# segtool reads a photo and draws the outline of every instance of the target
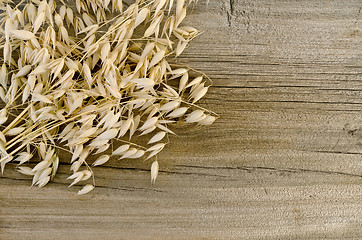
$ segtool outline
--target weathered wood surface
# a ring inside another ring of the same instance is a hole
[[[212,0],[208,6],[201,2],[189,15],[188,21],[205,33],[193,41],[180,61],[206,73],[215,81],[202,105],[220,114],[221,118],[209,128],[192,128],[171,139],[170,143],[160,156],[161,171],[156,186],[149,183],[149,162],[112,162],[105,166],[95,168],[97,188],[86,196],[75,196],[75,189],[68,189],[66,178],[69,166],[63,166],[54,182],[41,189],[29,188],[30,181],[9,167],[0,180],[0,239],[319,239],[362,239],[362,233],[362,35],[362,4],[360,0],[333,1],[292,0],[288,1],[268,0],[245,1],[239,0]]]

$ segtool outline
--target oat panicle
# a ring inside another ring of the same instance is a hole
[[[71,173],[68,179],[71,186],[84,182],[84,187],[78,191],[79,196],[93,190],[95,183],[92,168],[106,163],[112,159],[154,159],[150,168],[152,184],[157,179],[159,164],[156,156],[168,143],[168,134],[173,134],[172,125],[182,122],[189,124],[210,125],[216,120],[217,115],[195,104],[206,95],[211,83],[209,79],[202,74],[194,78],[196,72],[188,68],[170,64],[170,58],[180,56],[191,40],[200,33],[194,27],[182,25],[189,7],[198,0],[137,0],[128,6],[120,0],[97,1],[93,0],[84,0],[66,1],[56,4],[55,0],[24,0],[17,4],[9,0],[1,0],[0,5],[2,17],[0,21],[0,40],[2,55],[0,63],[0,159],[2,172],[7,162],[18,162],[17,170],[21,173],[32,177],[32,185],[43,187],[56,176],[59,165],[59,151],[67,151],[71,153]],[[138,138],[147,138],[147,147],[137,144]],[[34,167],[22,166],[33,160],[38,160]],[[87,162],[90,155],[96,155],[96,159],[92,164]]]

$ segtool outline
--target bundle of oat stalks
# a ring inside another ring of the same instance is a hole
[[[165,147],[165,135],[173,133],[168,126],[180,121],[192,124],[209,125],[215,121],[215,116],[210,112],[194,104],[206,94],[208,87],[207,80],[202,76],[190,79],[188,68],[180,68],[170,64],[167,59],[181,54],[190,40],[199,33],[195,28],[181,24],[191,3],[196,0],[137,0],[131,5],[122,4],[122,0],[75,0],[75,7],[61,1],[57,6],[54,0],[24,0],[17,4],[10,0],[1,0],[1,44],[3,55],[1,59],[0,84],[0,137],[1,167],[3,172],[6,163],[14,161],[19,163],[18,169],[21,173],[33,176],[33,185],[44,186],[55,176],[59,164],[58,149],[69,151],[72,155],[70,160],[72,175],[68,178],[73,180],[70,186],[93,177],[93,184],[87,184],[77,194],[84,194],[94,189],[94,179],[92,170],[86,160],[90,154],[100,156],[91,164],[95,166],[105,164],[111,157],[141,159],[154,159],[151,168],[151,182],[156,180],[158,169],[157,154]],[[134,139],[140,136],[147,138],[148,142],[146,147],[135,144]],[[33,168],[21,165],[32,159],[41,159]],[[114,142],[120,142],[116,148]]]

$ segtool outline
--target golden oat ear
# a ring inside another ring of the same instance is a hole
[[[0,3],[4,11],[4,17],[0,19],[0,25],[4,27],[0,44],[3,52],[0,62],[0,133],[0,163],[3,172],[6,164],[12,161],[18,163],[18,172],[32,177],[32,184],[42,188],[55,177],[60,163],[59,152],[66,151],[71,154],[68,160],[71,165],[70,186],[82,184],[78,194],[83,195],[93,190],[95,186],[95,178],[91,167],[108,164],[112,158],[122,159],[154,159],[151,168],[151,182],[155,183],[159,168],[157,157],[169,141],[168,134],[175,134],[172,127],[178,123],[188,124],[211,125],[216,119],[215,114],[195,104],[207,94],[209,87],[203,77],[190,78],[197,72],[188,67],[172,65],[169,61],[183,53],[189,43],[200,32],[192,26],[183,26],[189,5],[196,0],[138,0],[128,6],[123,5],[122,0],[97,1],[93,0],[76,0],[74,9],[64,0],[60,0],[61,6],[57,9],[54,1],[37,0],[26,3],[24,7],[14,6],[6,1]],[[23,165],[32,160],[38,160],[32,169]],[[146,139],[148,140],[145,147],[136,143]]]

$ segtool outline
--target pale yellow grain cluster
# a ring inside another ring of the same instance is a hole
[[[169,64],[170,57],[179,56],[198,32],[194,27],[181,25],[193,0],[137,0],[129,6],[118,0],[91,0],[61,1],[61,6],[53,0],[24,0],[18,3],[6,0],[0,0],[0,7],[2,11],[0,24],[1,40],[0,98],[0,139],[1,167],[3,172],[5,164],[11,161],[19,162],[18,171],[33,177],[32,184],[41,187],[47,184],[56,174],[59,163],[59,149],[71,152],[71,185],[93,178],[93,184],[87,184],[77,194],[84,194],[94,189],[94,179],[91,167],[104,164],[113,157],[120,159],[155,159],[151,167],[151,181],[155,182],[159,166],[156,156],[165,147],[167,134],[175,134],[169,127],[179,122],[185,122],[190,124],[209,125],[215,121],[215,116],[209,111],[195,105],[207,92],[210,84],[202,75],[195,78],[189,77],[190,69]],[[135,145],[135,139],[140,136],[148,140],[147,146]],[[32,168],[21,165],[33,159],[41,159]],[[90,154],[99,156],[91,165],[86,162]],[[114,141],[122,144],[114,148]]]

